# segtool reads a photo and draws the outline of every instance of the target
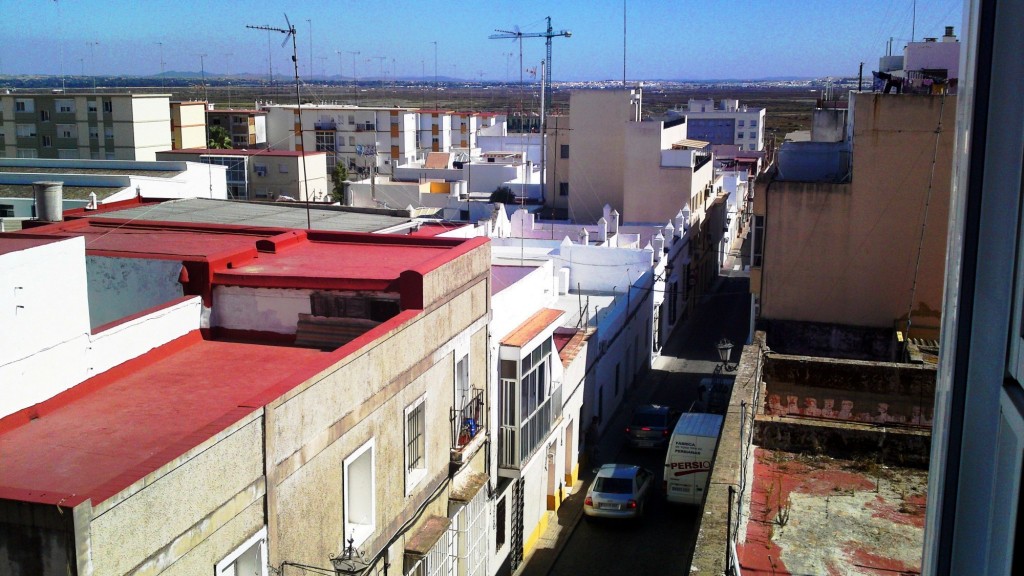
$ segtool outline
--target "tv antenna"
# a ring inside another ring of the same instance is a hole
[[[301,103],[296,41],[296,28],[290,22],[285,12],[284,17],[286,21],[287,28],[278,28],[265,25],[247,25],[246,28],[286,34],[281,46],[283,47],[291,40],[293,50],[292,59],[294,71],[294,79],[299,127],[300,144],[302,140],[302,126]],[[299,190],[301,197],[305,199],[307,216],[307,229],[311,229],[311,221],[309,205],[308,184],[308,173],[306,169],[306,157],[303,145],[301,157],[303,172],[303,178]]]

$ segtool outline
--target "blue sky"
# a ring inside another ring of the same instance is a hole
[[[497,81],[518,77],[518,42],[487,39],[497,29],[519,28],[526,33],[545,30],[544,16],[551,16],[553,28],[572,30],[572,38],[554,38],[554,81],[621,79],[623,62],[623,0],[414,1],[237,0],[0,0],[0,74],[60,74],[62,60],[65,73],[149,75],[160,72],[161,42],[166,70],[199,70],[201,53],[208,73],[267,73],[269,52],[275,72],[291,73],[291,47],[281,48],[282,34],[273,34],[268,47],[268,33],[246,29],[246,24],[283,26],[286,12],[298,31],[300,75],[309,75],[311,36],[314,73],[352,76],[353,58],[347,51],[359,51],[355,64],[358,77],[380,76],[382,67],[400,77],[434,73],[434,40],[437,44],[437,71],[440,76]],[[875,68],[891,36],[896,51],[911,39],[913,0],[627,0],[627,75],[630,80],[853,76],[863,60],[866,72]],[[915,38],[943,35],[944,25],[952,25],[960,37],[963,0],[917,0]],[[524,67],[537,66],[544,57],[544,39],[523,40]]]

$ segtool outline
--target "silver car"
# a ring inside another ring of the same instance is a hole
[[[653,489],[653,473],[639,466],[622,464],[605,464],[598,471],[587,493],[584,503],[584,512],[587,518],[599,517],[606,518],[636,518],[643,515],[647,499]]]

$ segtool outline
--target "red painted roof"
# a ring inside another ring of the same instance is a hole
[[[116,494],[265,405],[268,392],[285,381],[304,364],[328,354],[311,349],[205,340],[194,332],[94,378],[30,410],[32,414],[17,413],[0,420],[0,498],[73,507],[90,498],[95,505]]]
[[[50,236],[41,236],[24,233],[0,233],[0,255],[10,253],[16,252],[59,241],[62,239]]]
[[[307,151],[303,152],[297,151],[262,149],[219,149],[197,148],[191,148],[190,149],[164,150],[158,154],[208,155],[260,156],[275,157],[301,157],[304,153],[307,157],[321,155],[326,155],[326,152],[320,151]]]
[[[392,290],[402,272],[421,265],[451,252],[450,247],[426,245],[414,240],[405,245],[387,245],[338,240],[329,242],[310,241],[300,242],[275,254],[262,253],[246,264],[220,269],[214,274],[214,284],[269,287]]]
[[[215,109],[213,110],[207,110],[208,114],[233,114],[256,115],[267,115],[267,111],[252,109]]]

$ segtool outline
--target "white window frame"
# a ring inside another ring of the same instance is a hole
[[[412,492],[423,480],[426,476],[427,470],[427,446],[426,437],[427,433],[426,418],[426,409],[425,405],[426,395],[424,394],[418,398],[405,409],[404,414],[403,459],[405,475],[405,495],[409,496]],[[411,461],[409,447],[413,436],[409,426],[409,416],[418,409],[422,410],[419,421],[419,443],[420,455],[418,467]]]
[[[37,135],[36,124],[16,124],[16,138],[31,138]]]
[[[258,576],[268,576],[267,561],[267,554],[268,550],[267,539],[267,529],[265,525],[255,534],[247,540],[217,564],[215,568],[215,576],[243,576],[236,574],[233,566],[236,560],[251,549],[255,545],[259,545],[260,549],[260,571]]]
[[[347,543],[349,537],[353,538],[353,546],[358,547],[370,537],[376,530],[376,488],[375,459],[375,438],[371,438],[348,457],[344,460],[343,469],[343,497],[344,539]],[[370,464],[369,487],[368,493],[370,502],[369,509],[369,523],[353,521],[351,511],[355,502],[367,496],[366,491],[361,491],[356,494],[352,494],[353,484],[350,467],[369,451]]]
[[[34,105],[34,100],[31,98],[20,98],[15,100],[15,111],[17,112],[34,113],[35,110]]]
[[[114,128],[110,126],[105,126],[104,129],[104,139],[107,140],[113,140],[114,138]]]
[[[58,113],[73,113],[76,111],[75,107],[75,103],[74,99],[59,99],[55,101],[55,108]]]

